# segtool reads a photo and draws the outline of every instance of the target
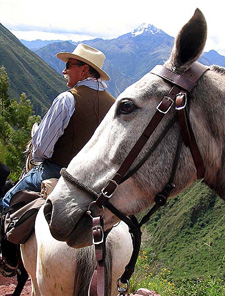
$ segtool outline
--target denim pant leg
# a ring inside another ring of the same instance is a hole
[[[5,195],[2,200],[4,208],[8,208],[11,199],[14,194],[21,190],[30,190],[38,192],[40,192],[41,188],[42,177],[43,167],[44,166],[40,165],[30,170],[22,179],[17,182],[15,186],[10,189]]]
[[[19,180],[17,184],[6,193],[2,201],[3,206],[4,208],[8,208],[11,199],[14,194],[21,190],[29,190],[37,192],[41,192],[41,182],[44,180],[52,178],[58,178],[60,177],[60,173],[61,167],[47,160],[44,163],[36,167],[31,170],[20,180]],[[1,204],[0,202],[0,212],[1,210]]]
[[[42,179],[44,180],[52,178],[59,178],[60,176],[60,174],[61,166],[55,164],[48,160],[46,160],[43,164],[43,168]]]

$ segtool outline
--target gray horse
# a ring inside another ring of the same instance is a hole
[[[126,89],[118,98],[91,139],[78,155],[72,160],[67,169],[69,173],[83,184],[98,193],[104,188],[109,180],[114,177],[124,160],[155,113],[156,109],[163,97],[167,96],[171,89],[171,85],[159,76],[149,72],[140,80]],[[218,194],[221,198],[225,199],[225,171],[224,164],[225,150],[224,146],[225,140],[225,123],[224,119],[225,109],[224,99],[225,89],[224,69],[214,66],[204,73],[189,96],[189,118],[196,141],[204,164],[204,182]],[[110,199],[110,203],[126,215],[130,215],[138,213],[152,205],[155,197],[165,186],[170,178],[180,136],[180,127],[177,120],[173,125],[154,151],[140,168],[129,178],[119,186]],[[48,220],[51,233],[56,240],[66,241],[68,245],[77,248],[91,245],[90,219],[86,214],[87,209],[93,198],[88,192],[68,182],[65,178],[61,177],[54,191],[49,197],[46,208],[46,214],[51,215]],[[171,55],[164,67],[176,75],[186,72],[197,60],[203,51],[207,35],[207,27],[205,17],[197,8],[193,16],[177,35]],[[197,169],[189,148],[182,142],[176,171],[173,181],[175,187],[169,195],[173,197],[177,195],[191,184],[197,177]],[[130,170],[137,165],[154,144],[176,112],[173,105],[171,110],[166,114],[149,139],[131,166]],[[119,220],[111,211],[105,208],[103,218],[106,231]],[[98,215],[98,207],[93,207],[92,211],[94,215]]]

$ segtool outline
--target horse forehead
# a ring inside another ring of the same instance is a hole
[[[126,89],[119,95],[118,100],[125,98],[137,99],[139,98],[143,99],[146,98],[146,99],[152,96],[157,96],[162,94],[160,93],[168,92],[169,87],[170,88],[169,84],[164,81],[159,77],[149,72],[145,75],[139,80],[133,84],[131,85]]]

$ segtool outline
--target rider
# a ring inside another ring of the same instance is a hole
[[[73,89],[62,93],[53,101],[52,105],[40,124],[38,129],[32,138],[33,144],[33,157],[35,161],[43,163],[34,168],[24,177],[4,196],[3,201],[5,207],[8,207],[12,196],[20,190],[27,189],[39,192],[41,189],[41,181],[47,179],[60,177],[60,171],[62,167],[67,167],[71,160],[88,141],[103,118],[111,106],[114,102],[114,98],[105,90],[106,86],[103,80],[110,80],[109,76],[101,69],[105,58],[102,52],[89,46],[80,43],[76,48],[73,53],[58,52],[57,57],[66,63],[66,66],[62,73],[67,81],[67,86]]]
[[[40,192],[42,180],[60,177],[60,171],[62,167],[67,167],[72,158],[77,154],[88,141],[114,102],[115,100],[106,90],[106,85],[103,80],[107,81],[111,79],[102,69],[105,58],[104,54],[100,51],[87,45],[81,43],[75,49],[73,53],[63,52],[57,54],[58,58],[66,63],[65,68],[62,73],[67,81],[67,85],[70,89],[57,96],[52,105],[44,117],[32,139],[33,145],[33,156],[34,160],[41,163],[26,174],[12,189],[7,192],[3,198],[3,204],[5,209],[9,208],[10,201],[13,195],[20,190],[30,190]]]

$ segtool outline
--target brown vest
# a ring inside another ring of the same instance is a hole
[[[63,167],[67,167],[69,163],[72,159],[83,147],[89,140],[92,136],[95,130],[106,114],[112,105],[116,100],[106,91],[97,91],[89,88],[85,86],[77,86],[79,87],[70,90],[74,96],[75,100],[75,110],[70,120],[68,125],[64,131],[64,133],[58,140],[55,145],[53,154],[50,160],[54,163]]]

